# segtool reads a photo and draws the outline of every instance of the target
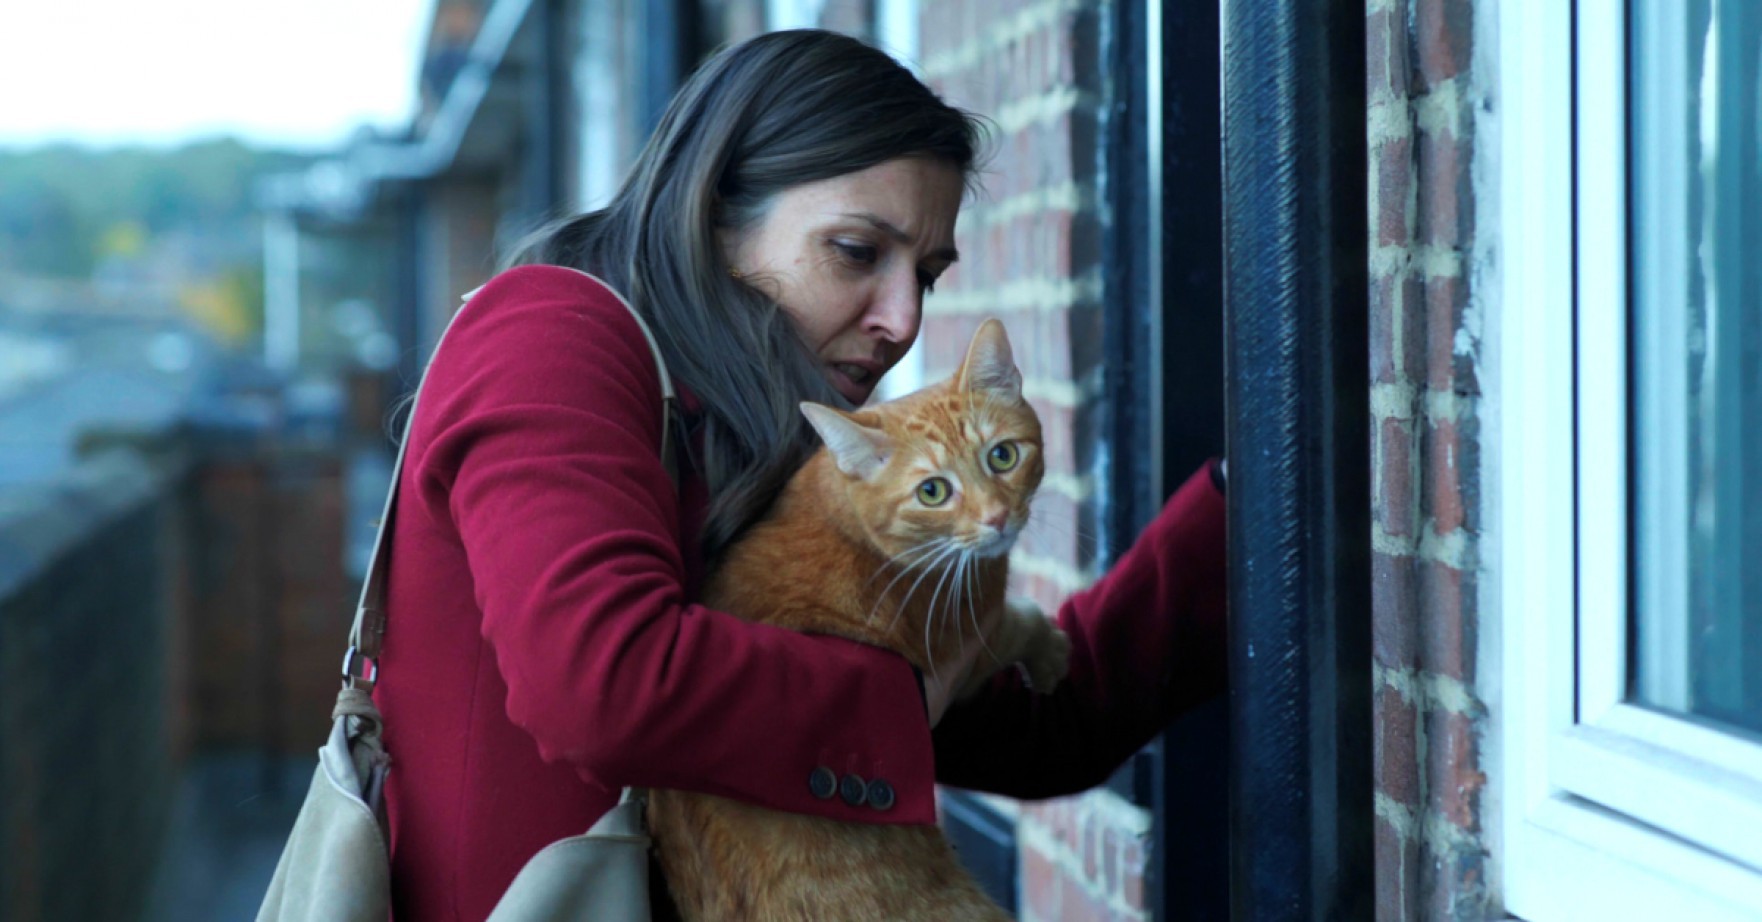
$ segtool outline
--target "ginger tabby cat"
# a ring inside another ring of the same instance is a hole
[[[1044,473],[1039,419],[1021,394],[1021,380],[1002,324],[988,319],[976,333],[960,370],[950,379],[888,403],[848,413],[806,402],[802,409],[826,443],[788,483],[770,513],[728,551],[706,588],[705,603],[748,619],[806,632],[835,634],[896,650],[927,674],[956,661],[962,643],[984,645],[970,675],[959,687],[967,694],[1004,664],[1022,662],[1036,690],[1048,693],[1066,671],[1070,641],[1031,603],[1004,604],[1009,550],[1028,518],[1030,501]],[[965,872],[938,827],[850,823],[773,811],[708,795],[656,789],[649,794],[648,820],[673,901],[687,922],[839,922],[1008,920]]]

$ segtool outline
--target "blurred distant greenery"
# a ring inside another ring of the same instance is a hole
[[[309,159],[301,155],[253,148],[233,138],[205,140],[176,148],[93,148],[64,144],[25,149],[0,149],[0,268],[27,275],[57,278],[86,278],[108,257],[141,258],[169,236],[198,241],[256,241],[259,237],[251,196],[255,181],[265,174],[298,168]]]

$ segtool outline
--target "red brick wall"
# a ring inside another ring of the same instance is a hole
[[[1378,919],[1481,919],[1489,909],[1482,797],[1486,782],[1481,749],[1488,711],[1475,692],[1480,531],[1480,336],[1475,181],[1477,105],[1486,98],[1473,61],[1476,19],[1488,8],[1487,0],[1371,0],[1367,5],[1370,176],[1373,482],[1376,875]]]
[[[1016,593],[1033,596],[1050,610],[1099,571],[1095,547],[1078,535],[1078,522],[1093,519],[1096,492],[1094,428],[1098,418],[1101,365],[1101,213],[1097,194],[1101,144],[1098,127],[1106,92],[1099,63],[1099,25],[1112,7],[1090,0],[1000,3],[983,0],[925,0],[920,7],[920,57],[926,78],[950,103],[984,115],[995,123],[994,155],[983,178],[984,192],[965,208],[956,232],[963,258],[927,300],[923,340],[927,379],[936,380],[956,367],[977,324],[990,315],[1004,321],[1024,374],[1024,390],[1044,422],[1048,471],[1031,525],[1012,559]],[[1151,816],[1109,792],[1099,791],[1064,800],[1022,805],[1018,829],[1022,920],[1148,920],[1144,888]]]
[[[1013,560],[1020,591],[1035,596],[1048,608],[1095,577],[1094,549],[1079,545],[1076,532],[1079,510],[1094,504],[1094,482],[1086,463],[1094,449],[1079,438],[1098,409],[1101,366],[1101,218],[1096,192],[1101,149],[1097,130],[1102,100],[1097,56],[1099,3],[1045,2],[1015,5],[1007,14],[980,0],[955,0],[921,8],[921,46],[926,78],[949,102],[988,117],[996,131],[980,194],[962,211],[956,244],[965,255],[927,300],[923,338],[927,378],[934,379],[954,369],[978,324],[987,317],[999,317],[1009,330],[1024,376],[1024,389],[1046,428],[1048,472],[1036,510],[1039,526],[1030,528]]]

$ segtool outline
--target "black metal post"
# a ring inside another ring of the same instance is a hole
[[[1334,0],[1223,0],[1224,207],[1230,544],[1232,781],[1231,901],[1233,918],[1248,920],[1369,919],[1373,908],[1370,718],[1367,246],[1363,3]]]
[[[1151,516],[1171,492],[1209,458],[1224,452],[1220,64],[1220,10],[1217,3],[1141,0],[1143,15],[1142,34],[1150,69],[1144,110],[1152,123],[1147,140],[1150,168],[1144,187],[1150,224],[1149,303],[1156,312],[1153,387],[1161,390],[1149,463],[1154,464]],[[1155,794],[1158,817],[1153,829],[1151,904],[1158,919],[1174,922],[1222,922],[1229,914],[1228,865],[1228,710],[1225,701],[1209,702],[1173,721],[1159,739]]]

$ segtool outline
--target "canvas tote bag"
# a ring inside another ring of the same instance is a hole
[[[342,666],[343,685],[333,710],[330,736],[319,750],[318,766],[258,914],[257,922],[386,922],[390,908],[389,854],[382,797],[383,783],[391,761],[382,744],[384,721],[369,695],[378,678],[377,660],[385,627],[386,542],[410,427],[407,422]],[[576,919],[597,922],[647,922],[651,919],[648,884],[650,839],[646,830],[643,792],[626,788],[618,804],[583,835],[562,839],[541,850],[523,867],[490,916],[490,922],[562,922]],[[662,458],[677,487],[672,443],[677,400],[658,343],[640,315],[620,297],[643,331],[658,370],[664,396]]]

